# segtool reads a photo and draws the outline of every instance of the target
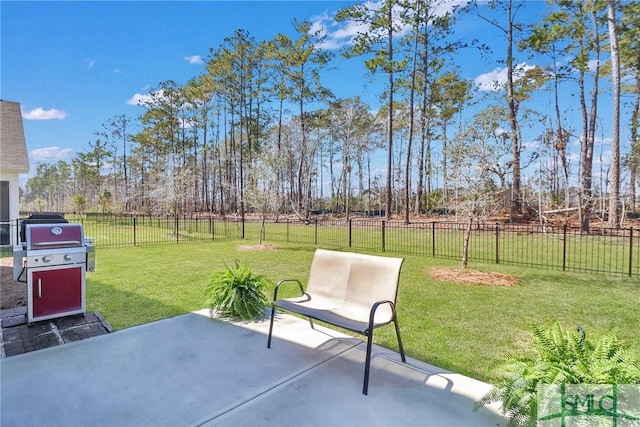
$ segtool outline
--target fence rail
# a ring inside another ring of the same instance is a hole
[[[222,239],[241,239],[258,241],[262,232],[264,240],[271,242],[288,242],[365,251],[420,255],[453,259],[462,259],[464,235],[470,224],[454,222],[417,222],[409,223],[380,220],[329,220],[319,219],[307,222],[287,220],[281,221],[240,220],[239,218],[182,216],[159,217],[139,215],[101,215],[81,216],[67,215],[69,221],[83,224],[85,236],[92,239],[96,247],[118,247],[194,241],[214,241]],[[640,234],[637,229],[592,228],[590,235],[582,233],[579,227],[500,224],[496,223],[475,222],[471,224],[468,258],[469,262],[496,263],[572,271],[640,276]],[[14,221],[8,225],[18,229],[19,225]]]

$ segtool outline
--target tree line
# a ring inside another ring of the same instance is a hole
[[[304,219],[319,211],[351,215],[355,212],[376,212],[409,220],[412,215],[453,212],[467,216],[507,215],[514,220],[555,210],[575,210],[586,232],[593,217],[607,218],[611,226],[620,226],[626,212],[635,212],[640,166],[639,116],[640,104],[640,1],[548,1],[546,17],[533,24],[522,24],[525,1],[503,0],[480,6],[474,2],[442,12],[447,0],[380,0],[373,9],[371,3],[355,4],[338,11],[335,21],[359,23],[368,30],[355,34],[353,42],[337,53],[320,47],[326,35],[307,21],[294,21],[295,38],[281,33],[271,40],[259,41],[241,28],[208,54],[205,71],[182,85],[170,80],[160,82],[141,103],[145,111],[135,119],[122,114],[106,120],[87,149],[68,162],[38,164],[22,195],[28,209],[39,210],[148,213],[165,215],[207,213],[244,216],[248,211],[265,215],[294,214]],[[337,98],[321,79],[331,70],[335,54],[363,61],[369,78],[385,80],[381,109],[375,111],[359,97]],[[507,81],[489,91],[480,91],[472,80],[464,79],[456,58],[463,54],[483,56],[499,47]],[[461,19],[476,19],[505,38],[505,45],[491,47],[457,36],[456,26]],[[598,131],[603,121],[611,124],[611,159],[605,170],[593,170]],[[567,119],[566,110],[578,110],[580,129]],[[604,96],[612,98],[613,110],[603,110],[597,102]],[[577,166],[568,145],[577,140],[580,147]],[[628,129],[629,140],[620,141],[620,127]],[[527,150],[528,141],[536,142],[536,150]]]

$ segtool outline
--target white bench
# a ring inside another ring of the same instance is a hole
[[[276,309],[278,308],[308,317],[313,328],[312,318],[367,336],[367,345],[363,389],[363,394],[368,394],[368,385],[373,334],[374,328],[394,322],[401,358],[406,362],[396,315],[396,302],[400,271],[404,259],[318,249],[314,253],[305,292],[300,281],[296,279],[281,280],[275,287],[269,331],[267,348],[271,348],[272,333]],[[282,284],[297,283],[301,293],[300,297],[278,299],[278,290]]]

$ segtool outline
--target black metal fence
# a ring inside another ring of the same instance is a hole
[[[371,252],[386,252],[456,259],[462,259],[464,236],[469,224],[454,222],[417,222],[409,223],[379,220],[330,220],[318,219],[306,222],[287,219],[278,221],[242,220],[231,217],[202,217],[194,216],[164,217],[137,215],[101,215],[79,216],[67,215],[68,221],[82,223],[86,237],[92,239],[96,247],[119,247],[191,241],[214,241],[222,239],[241,239],[258,242],[261,236],[267,242],[292,242],[326,247],[347,248]],[[469,262],[498,263],[552,269],[640,276],[640,232],[633,228],[618,229],[598,227],[585,234],[577,227],[561,226],[519,225],[473,222],[471,226],[468,254]]]

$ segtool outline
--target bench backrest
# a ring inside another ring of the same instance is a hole
[[[395,305],[397,294],[400,271],[403,262],[403,258],[397,258],[317,249],[313,258],[306,290],[311,295],[334,301],[337,306],[342,306],[348,310],[343,313],[353,320],[368,322],[369,315],[372,305],[378,301],[392,301]],[[392,312],[386,303],[376,311],[376,323],[385,323],[391,320]]]

